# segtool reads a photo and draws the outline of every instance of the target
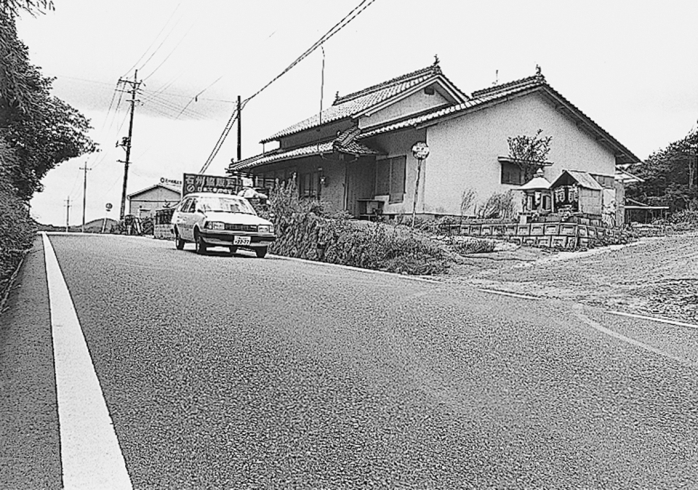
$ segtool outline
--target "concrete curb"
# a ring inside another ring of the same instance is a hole
[[[425,282],[435,284],[443,284],[445,282],[434,279],[427,278],[422,276],[416,276],[391,272],[360,268],[358,267],[344,265],[299,258],[270,254],[267,256],[285,260],[295,261],[318,265],[334,267],[343,269],[372,274],[387,275],[411,280]]]
[[[698,325],[666,318],[641,315],[616,311],[606,311],[609,313],[614,315],[646,320],[673,325],[676,326],[694,329],[698,330]]]

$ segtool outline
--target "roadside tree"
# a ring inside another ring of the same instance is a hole
[[[90,128],[89,121],[77,110],[50,93],[53,79],[41,75],[39,68],[29,63],[28,48],[18,39],[15,22],[16,14],[23,9],[33,14],[40,13],[42,8],[52,8],[52,2],[0,0],[0,102],[0,138],[6,143],[0,146],[0,163],[3,167],[2,175],[20,199],[29,200],[35,192],[41,191],[41,181],[48,171],[67,160],[95,150],[96,145],[86,134]]]
[[[682,139],[669,144],[667,147],[652,154],[643,162],[630,170],[645,181],[633,184],[626,191],[627,197],[651,205],[658,205],[669,206],[671,213],[686,210],[698,210],[698,131],[693,131]]]

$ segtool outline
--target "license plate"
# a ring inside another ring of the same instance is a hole
[[[245,246],[250,244],[251,240],[249,236],[234,236],[233,241],[233,245]]]

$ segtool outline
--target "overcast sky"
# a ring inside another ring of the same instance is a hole
[[[694,0],[587,0],[573,1],[551,0],[377,0],[324,45],[324,92],[322,86],[323,53],[319,49],[247,105],[243,114],[243,158],[262,152],[259,140],[330,105],[336,93],[345,94],[432,64],[437,53],[445,75],[465,93],[534,74],[537,63],[552,86],[642,159],[694,129],[698,118],[698,2]],[[24,13],[18,22],[19,36],[29,47],[31,63],[40,66],[44,75],[56,77],[54,93],[92,119],[92,137],[103,151],[63,163],[44,179],[45,190],[32,200],[33,215],[42,223],[66,224],[66,198],[71,198],[70,223],[79,224],[82,218],[83,174],[79,167],[89,165],[86,221],[104,217],[106,202],[115,205],[109,216],[118,219],[123,175],[124,150],[114,144],[128,132],[128,95],[115,91],[119,77],[132,79],[137,68],[142,90],[136,107],[128,194],[158,183],[161,177],[180,180],[183,172],[199,172],[233,112],[236,96],[249,97],[271,80],[357,5],[361,0],[118,0],[55,0],[55,11],[35,17]],[[206,173],[220,176],[236,151],[235,128]]]

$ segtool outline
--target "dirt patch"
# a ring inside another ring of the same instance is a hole
[[[634,313],[648,314],[698,323],[698,233],[694,233],[646,239],[627,245],[606,247],[583,252],[559,252],[523,247],[477,256],[466,257],[447,274],[440,277],[446,281],[466,282],[477,286],[518,293],[578,302]]]

